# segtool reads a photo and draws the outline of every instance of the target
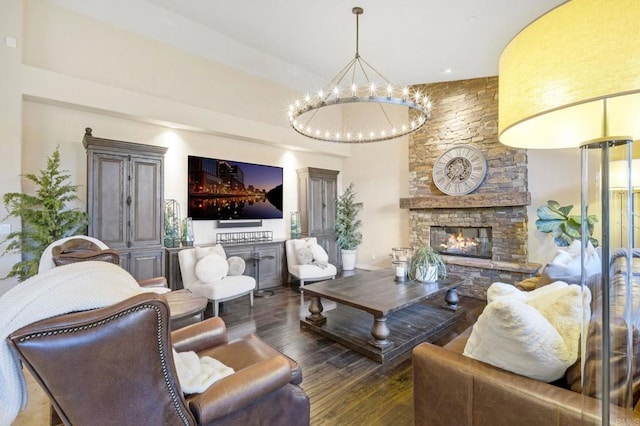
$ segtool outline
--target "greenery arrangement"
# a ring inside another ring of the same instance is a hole
[[[170,199],[166,199],[164,207],[164,246],[168,248],[175,248],[180,246],[181,238],[181,226],[179,214],[179,205],[176,200]]]
[[[193,246],[194,242],[193,223],[191,216],[183,219],[182,225],[182,229],[181,242],[183,246]]]
[[[412,280],[424,281],[428,273],[428,269],[431,267],[437,267],[437,275],[446,278],[447,274],[447,270],[446,265],[442,256],[439,252],[430,246],[424,245],[417,248],[413,251],[409,273],[409,278]]]
[[[40,258],[45,248],[53,242],[61,238],[86,233],[86,226],[88,222],[88,217],[86,213],[77,209],[65,209],[68,203],[79,200],[77,195],[78,185],[73,185],[68,182],[70,178],[69,172],[59,170],[60,164],[59,146],[48,159],[46,169],[40,171],[39,177],[34,174],[25,174],[25,178],[33,182],[37,187],[35,195],[14,192],[5,194],[3,198],[4,204],[8,213],[7,217],[17,217],[21,219],[21,230],[12,232],[6,237],[5,242],[9,241],[4,253],[22,253],[22,260],[13,265],[11,270],[5,278],[18,277],[19,281],[23,281],[37,273]]]
[[[537,208],[537,214],[539,218],[536,222],[536,226],[539,231],[552,234],[555,244],[560,247],[564,247],[568,246],[575,240],[580,240],[582,235],[581,228],[581,224],[582,220],[580,215],[569,215],[569,214],[574,205],[562,206],[557,201],[549,200],[547,204]],[[598,221],[597,215],[587,215],[587,228],[589,236],[589,240],[594,247],[598,247],[598,240],[592,237],[595,225]]]
[[[337,208],[337,215],[335,225],[335,229],[337,233],[337,238],[338,246],[343,250],[356,250],[362,240],[362,235],[358,230],[362,224],[361,220],[356,218],[364,203],[356,202],[356,194],[353,189],[354,185],[352,182],[345,190],[342,195],[338,197],[336,204]]]

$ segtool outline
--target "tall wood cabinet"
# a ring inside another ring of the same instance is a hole
[[[297,170],[298,180],[299,209],[301,225],[301,232],[303,237],[309,236],[317,238],[318,242],[328,253],[330,263],[340,266],[340,259],[335,228],[337,192],[337,179],[338,171],[307,167]]]
[[[90,220],[88,235],[97,238],[119,252],[122,267],[127,270],[138,280],[164,275],[163,220],[163,176],[164,172],[163,163],[167,148],[94,137],[90,128],[86,128],[83,144],[87,151],[87,207]]]

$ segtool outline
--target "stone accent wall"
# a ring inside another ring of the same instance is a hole
[[[498,77],[489,77],[468,80],[429,84],[416,86],[432,100],[432,117],[421,130],[410,136],[409,144],[410,199],[400,202],[410,209],[410,242],[412,246],[429,242],[430,226],[491,226],[493,236],[492,261],[527,264],[527,227],[528,220],[526,208],[529,198],[527,182],[527,150],[508,147],[498,142]],[[442,194],[433,183],[432,176],[433,165],[438,156],[456,144],[469,144],[479,149],[487,160],[488,168],[484,183],[472,194],[456,197]],[[523,279],[522,272],[495,269],[490,263],[485,267],[469,266],[456,262],[448,265],[451,273],[465,277],[465,284],[459,288],[460,293],[478,297],[486,297],[486,289],[494,281],[514,282]],[[486,206],[481,200],[500,197],[500,202],[493,206]]]
[[[442,195],[432,180],[432,168],[437,157],[450,148],[458,144],[469,144],[479,149],[487,159],[488,171],[484,183],[473,193],[477,194],[492,193],[527,192],[527,159],[526,150],[508,147],[498,142],[498,77],[488,77],[475,79],[422,85],[415,87],[430,97],[432,104],[432,117],[422,129],[412,135],[409,140],[410,197],[417,197],[430,194]]]

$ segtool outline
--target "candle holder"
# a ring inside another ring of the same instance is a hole
[[[399,247],[395,248],[392,248],[392,268],[394,272],[394,281],[399,282],[406,282],[408,278],[408,273],[410,268],[411,250],[410,248]]]

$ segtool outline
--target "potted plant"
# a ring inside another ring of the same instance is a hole
[[[437,281],[439,277],[446,278],[447,274],[446,265],[441,254],[430,246],[423,245],[415,249],[412,256],[409,275],[410,279],[422,282],[433,282]]]
[[[85,233],[88,220],[86,212],[76,209],[67,209],[68,203],[79,200],[77,192],[79,186],[69,183],[70,175],[68,171],[60,170],[60,163],[59,146],[47,160],[47,167],[37,175],[30,173],[23,176],[34,183],[37,188],[34,195],[18,192],[6,193],[3,198],[4,204],[8,213],[7,217],[17,217],[21,219],[21,229],[8,234],[5,241],[9,242],[4,253],[21,252],[22,260],[13,265],[12,269],[5,278],[16,277],[21,282],[32,276],[37,274],[40,258],[45,248],[55,241],[62,238]]]
[[[363,204],[356,201],[353,182],[345,190],[342,195],[338,197],[336,204],[337,210],[337,215],[335,225],[335,229],[337,233],[337,241],[338,245],[341,250],[342,266],[342,270],[351,270],[355,269],[357,249],[362,240],[362,235],[358,230],[362,224],[360,219],[357,219],[357,215],[362,208]]]
[[[537,214],[539,219],[535,223],[538,230],[545,233],[551,233],[554,239],[555,244],[560,247],[567,247],[575,240],[581,240],[581,226],[582,220],[580,215],[569,215],[569,214],[574,205],[562,206],[557,201],[549,200],[547,204],[537,208]],[[589,236],[589,240],[594,247],[598,247],[598,240],[592,237],[595,225],[598,221],[597,215],[587,215],[587,229]]]

